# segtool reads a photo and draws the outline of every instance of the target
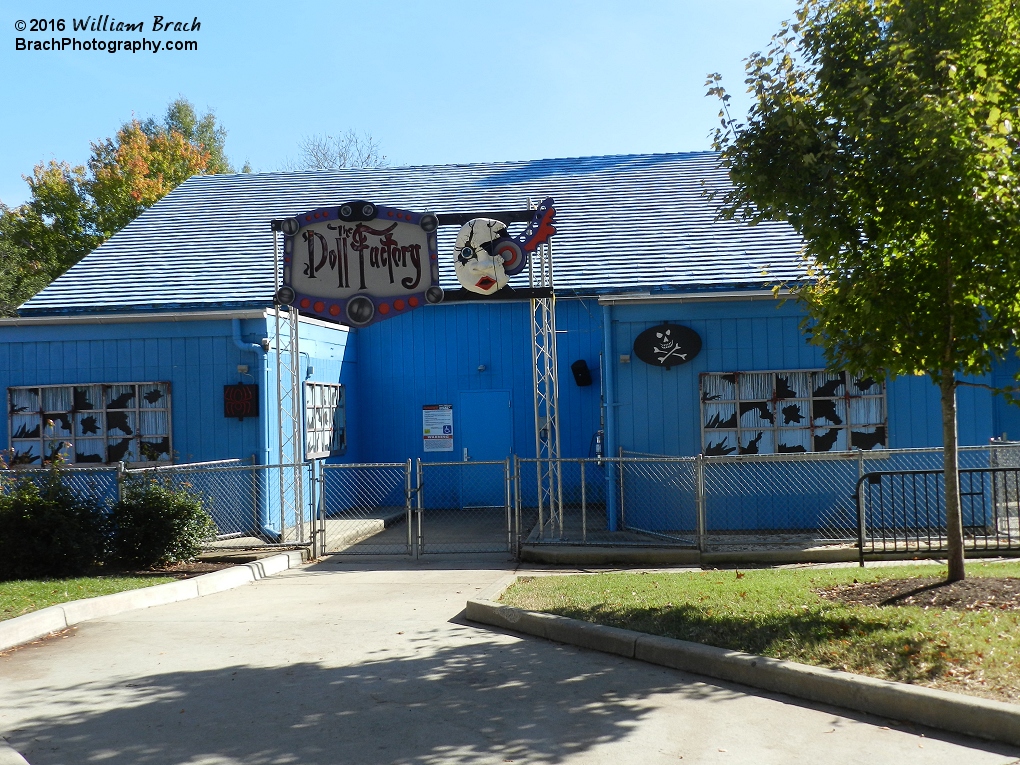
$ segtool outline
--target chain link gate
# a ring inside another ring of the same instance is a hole
[[[386,554],[413,555],[416,532],[412,514],[412,498],[415,492],[412,488],[411,460],[401,463],[343,464],[322,464],[317,529],[322,554]]]
[[[417,554],[485,552],[515,552],[517,538],[511,499],[512,495],[510,459],[502,461],[470,461],[445,463],[425,462],[417,461],[416,544]]]

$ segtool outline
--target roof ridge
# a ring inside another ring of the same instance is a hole
[[[311,169],[277,170],[244,173],[240,172],[212,174],[198,174],[190,177],[186,182],[201,179],[236,177],[242,178],[276,176],[317,175],[324,175],[332,173],[387,172],[403,170],[418,171],[433,169],[474,168],[492,168],[512,166],[524,166],[539,163],[579,162],[589,160],[617,160],[665,157],[688,158],[719,156],[719,152],[710,150],[679,152],[655,152],[573,156],[529,159],[442,163],[393,165],[374,167],[318,168]]]

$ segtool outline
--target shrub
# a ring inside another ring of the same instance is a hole
[[[63,483],[58,467],[54,466],[38,483],[27,477],[4,479],[0,491],[0,580],[46,577],[64,577],[84,573],[102,558],[106,525],[102,508],[93,500],[83,498]]]
[[[122,499],[113,506],[111,549],[113,562],[126,566],[147,568],[189,561],[197,557],[204,543],[215,536],[216,528],[212,519],[203,507],[201,498],[192,493],[148,477],[128,479],[122,487]]]

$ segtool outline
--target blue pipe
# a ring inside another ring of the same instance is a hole
[[[245,342],[241,336],[241,326],[239,317],[231,319],[232,331],[232,338],[235,345],[241,350],[254,352],[257,354],[264,351],[262,346],[258,344]]]
[[[606,457],[613,458],[617,456],[615,415],[616,411],[615,356],[612,329],[611,305],[603,305],[603,349],[604,367],[602,371],[605,388],[605,436],[604,453]],[[616,467],[614,462],[606,462],[607,527],[609,531],[616,531],[618,526],[617,488]]]
[[[260,353],[263,360],[263,383],[260,387],[260,413],[269,413],[268,385],[269,379],[269,355],[261,344],[245,342],[241,336],[241,325],[239,317],[231,320],[233,342],[238,349],[245,352],[254,352],[258,357]],[[280,541],[282,530],[278,531],[269,525],[269,510],[268,503],[265,499],[268,495],[268,472],[262,482],[262,500],[259,504],[258,513],[259,532],[266,538],[275,541]],[[259,432],[260,452],[268,465],[268,447],[268,418],[263,415]]]

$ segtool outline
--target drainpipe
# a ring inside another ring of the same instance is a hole
[[[262,345],[254,343],[249,343],[244,341],[241,336],[241,327],[239,318],[231,318],[232,332],[232,338],[235,345],[242,351],[249,351],[257,353],[267,350]]]
[[[266,415],[269,411],[268,389],[269,373],[269,342],[266,338],[262,344],[250,343],[243,340],[241,336],[240,318],[233,318],[231,322],[232,326],[232,338],[235,345],[241,351],[254,353],[262,358],[263,362],[262,383],[259,387],[260,408],[259,453],[265,458],[268,450],[267,419]],[[257,523],[259,532],[267,539],[279,541],[281,533],[269,526],[269,508],[264,500],[259,502]],[[267,486],[263,484],[261,495],[268,496]]]
[[[607,458],[614,458],[617,454],[616,431],[616,398],[615,367],[616,359],[613,340],[611,306],[603,304],[603,352],[605,361],[603,370],[601,370],[605,386],[605,435],[603,453]],[[616,463],[606,461],[606,474],[607,524],[609,531],[617,531],[618,521]]]

